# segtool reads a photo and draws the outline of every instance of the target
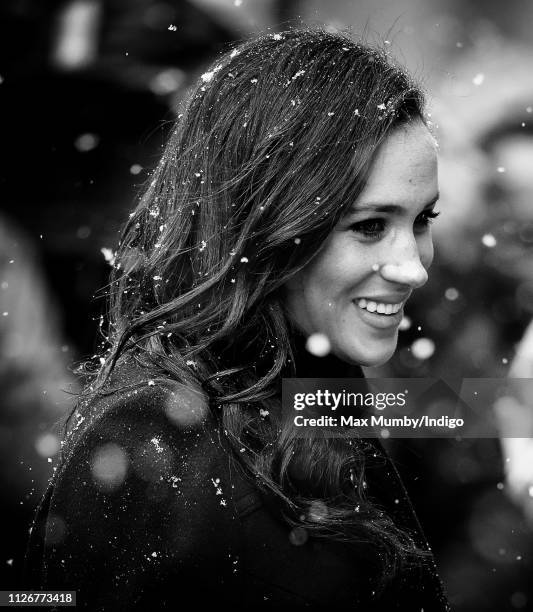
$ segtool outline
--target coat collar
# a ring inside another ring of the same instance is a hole
[[[313,378],[364,378],[364,374],[360,366],[347,363],[335,355],[331,352],[323,357],[315,356],[306,349],[307,336],[297,329],[292,329],[292,335],[291,342],[294,358],[294,370],[291,366],[290,359],[288,360],[283,373],[283,377]]]

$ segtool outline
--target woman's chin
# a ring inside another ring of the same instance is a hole
[[[379,367],[384,365],[391,359],[393,352],[385,357],[379,359],[371,360],[370,360],[366,363],[361,363],[360,365],[364,367]]]
[[[372,350],[352,350],[348,349],[342,352],[341,358],[349,363],[365,367],[377,367],[385,365],[392,357],[396,349],[396,342],[394,344],[381,350],[376,349]]]

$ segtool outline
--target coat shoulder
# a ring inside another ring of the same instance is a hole
[[[30,568],[35,587],[74,587],[97,610],[99,598],[109,604],[115,591],[131,598],[128,609],[154,589],[173,583],[169,576],[180,574],[180,582],[187,582],[187,576],[198,576],[211,566],[220,568],[207,574],[224,580],[226,566],[231,573],[231,557],[240,547],[241,532],[231,487],[232,468],[230,455],[223,448],[204,396],[198,389],[148,377],[142,372],[127,372],[113,388],[94,398],[74,414],[71,428],[64,445],[63,456],[37,514],[30,541],[30,560],[39,567]]]

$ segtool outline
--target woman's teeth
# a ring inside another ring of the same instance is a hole
[[[401,308],[403,304],[402,303],[394,304],[390,304],[380,303],[373,301],[367,300],[362,298],[355,301],[360,308],[368,310],[370,312],[376,312],[380,314],[389,315],[397,313]]]

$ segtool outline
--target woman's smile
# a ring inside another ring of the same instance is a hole
[[[398,327],[403,317],[403,303],[386,305],[382,303],[369,300],[362,298],[353,302],[358,314],[364,322],[373,327],[387,330],[394,329]]]

